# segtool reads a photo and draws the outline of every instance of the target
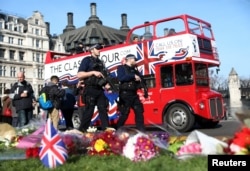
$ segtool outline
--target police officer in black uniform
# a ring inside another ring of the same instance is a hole
[[[119,94],[118,111],[119,109],[121,115],[120,116],[117,122],[117,129],[124,125],[129,115],[130,108],[132,108],[135,114],[135,118],[136,128],[141,131],[145,131],[144,122],[144,115],[143,117],[144,110],[143,106],[141,102],[137,93],[137,90],[142,87],[140,87],[140,82],[144,80],[140,79],[142,78],[136,68],[136,59],[135,55],[131,54],[128,54],[125,59],[125,64],[123,65],[118,66],[117,71],[117,73],[118,79],[120,83],[119,90]]]
[[[91,123],[91,119],[93,115],[95,107],[96,106],[97,106],[101,122],[101,126],[102,130],[105,130],[108,126],[109,128],[108,109],[108,100],[104,93],[104,89],[110,89],[110,85],[106,82],[105,78],[102,72],[105,68],[103,67],[105,67],[103,63],[99,58],[101,46],[99,44],[95,44],[97,45],[94,45],[89,48],[91,55],[92,56],[85,57],[81,62],[80,66],[78,70],[77,76],[80,80],[84,80],[85,86],[84,96],[85,106],[85,111],[82,115],[81,124],[79,128],[79,130],[83,131],[87,130]]]

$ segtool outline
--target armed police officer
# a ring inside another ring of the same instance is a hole
[[[145,131],[144,122],[144,109],[142,104],[137,93],[137,89],[142,88],[140,85],[141,81],[143,81],[141,76],[136,67],[136,59],[135,55],[131,54],[128,54],[125,59],[125,64],[123,65],[118,66],[117,71],[117,76],[120,83],[119,90],[119,94],[118,111],[119,109],[121,115],[120,116],[117,122],[117,129],[124,125],[129,116],[130,108],[132,108],[135,114],[135,118],[136,128],[141,131]]]
[[[108,126],[109,128],[109,121],[107,111],[108,113],[108,100],[104,93],[104,89],[108,89],[111,87],[107,83],[102,72],[104,68],[105,67],[103,63],[99,58],[101,46],[98,44],[91,46],[89,50],[90,50],[91,56],[85,57],[81,62],[80,66],[78,70],[77,76],[80,80],[84,80],[85,85],[84,96],[85,106],[85,110],[84,114],[82,114],[81,124],[80,125],[79,130],[83,131],[87,130],[91,123],[91,119],[93,115],[95,107],[96,106],[97,106],[101,122],[101,126],[102,130],[105,130]]]

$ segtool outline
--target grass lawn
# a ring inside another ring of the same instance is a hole
[[[66,163],[54,169],[47,168],[43,165],[39,159],[14,160],[0,161],[0,170],[3,171],[45,171],[49,170],[58,171],[207,171],[207,157],[197,157],[191,158],[184,160],[179,160],[172,157],[166,153],[163,153],[157,157],[145,162],[139,162],[135,163],[124,157],[120,156],[90,156],[84,155],[80,156],[78,155],[69,157]]]

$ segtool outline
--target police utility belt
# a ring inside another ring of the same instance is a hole
[[[84,80],[85,85],[88,86],[93,87],[100,88],[106,84],[107,82],[105,78],[99,78],[95,76],[92,76]]]
[[[129,82],[124,82],[119,85],[119,89],[122,91],[137,91],[138,87],[138,83],[134,82],[136,81],[133,81]]]

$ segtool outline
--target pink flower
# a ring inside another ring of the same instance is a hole
[[[177,155],[192,154],[201,154],[202,150],[200,143],[189,143],[191,144],[180,146],[182,147],[178,150]]]
[[[123,149],[123,155],[131,160],[136,162],[141,161],[146,161],[156,156],[159,152],[158,146],[157,148],[151,139],[150,139],[148,135],[140,133],[137,134],[133,136],[128,139],[126,144]]]

